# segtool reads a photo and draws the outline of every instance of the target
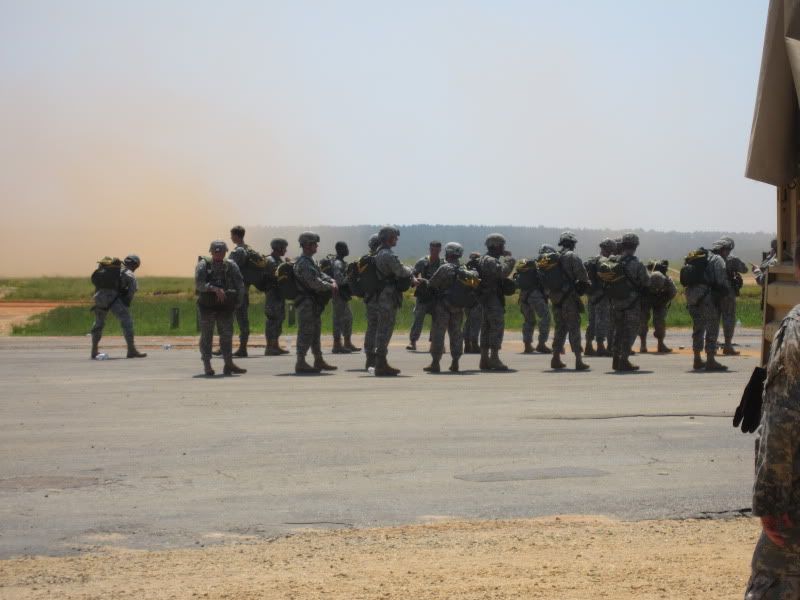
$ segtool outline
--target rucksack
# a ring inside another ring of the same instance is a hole
[[[297,297],[298,291],[295,279],[294,270],[294,264],[288,261],[284,261],[277,266],[276,273],[277,287],[281,297],[285,300],[293,300]]]
[[[514,276],[514,280],[519,290],[524,291],[540,290],[542,285],[535,259],[523,259],[516,265],[516,272]]]
[[[598,278],[602,283],[604,291],[607,297],[616,300],[621,300],[628,299],[637,288],[626,273],[625,266],[633,258],[614,255],[613,256],[601,258],[598,262],[597,273]]]
[[[707,283],[705,275],[709,260],[709,251],[701,247],[688,253],[680,270],[680,282],[685,288],[694,285],[699,285]]]
[[[599,262],[605,257],[597,256],[589,259],[584,263],[591,286],[591,290],[602,290],[602,283],[598,276],[598,272]]]
[[[242,274],[245,285],[252,285],[261,291],[265,291],[267,287],[267,257],[248,246],[245,246],[247,259],[241,269]]]
[[[91,281],[96,289],[102,289],[118,291],[121,286],[121,277],[123,264],[120,258],[106,256],[97,262],[98,266],[91,275]]]
[[[375,256],[371,254],[366,254],[353,264],[356,265],[353,270],[355,277],[354,281],[351,281],[351,289],[354,295],[356,294],[355,289],[358,288],[362,296],[372,295],[379,292],[383,289],[384,284],[378,274]]]
[[[333,268],[336,255],[328,254],[327,256],[320,260],[319,265],[320,271],[328,276],[333,277]]]
[[[464,308],[472,308],[477,304],[479,294],[478,290],[481,279],[465,268],[461,267],[456,270],[456,275],[453,282],[447,292],[446,295],[448,302],[454,306]]]
[[[541,253],[536,261],[539,276],[543,286],[548,292],[561,292],[568,288],[570,283],[561,264],[561,254],[557,252]]]

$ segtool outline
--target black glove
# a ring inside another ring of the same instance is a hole
[[[739,405],[736,409],[733,419],[733,427],[738,427],[741,422],[741,431],[744,433],[751,433],[755,431],[760,423],[762,402],[763,386],[766,376],[766,369],[762,367],[755,367],[750,379],[745,388]]]

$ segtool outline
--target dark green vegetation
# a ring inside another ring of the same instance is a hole
[[[11,300],[86,301],[85,305],[59,307],[31,320],[28,324],[14,327],[13,335],[85,335],[91,327],[93,316],[91,312],[91,285],[84,278],[37,278],[33,279],[0,280],[0,288],[7,291],[5,299]],[[132,308],[137,335],[195,335],[197,331],[192,282],[189,278],[154,278],[141,279],[140,289]],[[760,288],[754,285],[743,288],[738,304],[738,317],[745,327],[761,327]],[[264,329],[263,294],[251,289],[250,317],[252,334],[255,340]],[[670,308],[667,325],[675,327],[688,327],[692,323],[680,293]],[[396,321],[398,330],[409,330],[413,317],[413,298],[407,297]],[[522,318],[516,306],[516,297],[508,298],[506,322],[509,329],[518,330],[522,325]],[[366,317],[363,303],[356,299],[351,304],[354,317],[354,331],[363,332],[366,326]],[[121,333],[116,318],[108,317],[106,335],[117,335]],[[180,308],[180,326],[176,329],[170,329],[171,308]],[[323,316],[323,331],[330,334],[332,327],[331,311],[329,305]],[[285,332],[293,336],[297,327],[284,325]]]

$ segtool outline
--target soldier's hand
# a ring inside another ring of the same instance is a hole
[[[337,281],[333,281],[332,284],[331,290],[334,296],[338,296],[339,292],[339,288],[337,283],[335,282]]]
[[[787,513],[780,516],[763,516],[760,518],[763,530],[769,539],[779,547],[784,547],[786,544],[786,535],[783,531],[792,528],[793,524]]]
[[[417,287],[424,280],[414,277],[412,277],[411,280],[411,287]]]
[[[222,304],[223,303],[224,303],[226,298],[225,296],[225,292],[224,290],[220,288],[216,288],[214,291],[218,302]]]

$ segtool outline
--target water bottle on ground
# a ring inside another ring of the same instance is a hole
[[[376,375],[375,374],[375,367],[370,366],[368,369],[368,374],[372,376]]]
[[[108,359],[109,355],[106,353],[99,353],[95,358],[96,360],[100,360],[103,361]]]

